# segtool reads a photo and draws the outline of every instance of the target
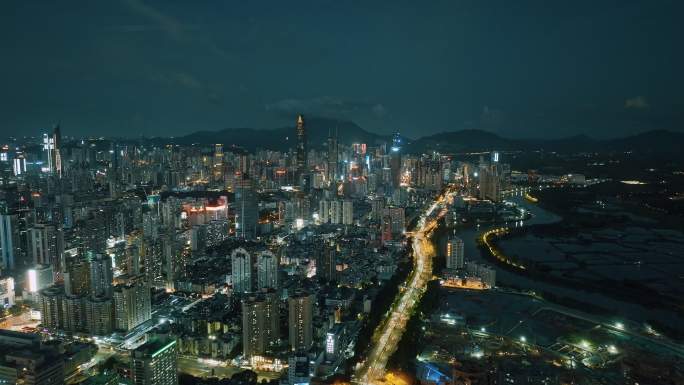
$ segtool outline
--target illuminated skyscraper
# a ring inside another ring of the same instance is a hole
[[[88,262],[81,258],[77,257],[70,261],[67,261],[64,276],[64,288],[67,295],[86,295],[90,293],[91,282],[90,281],[90,270]]]
[[[325,281],[334,281],[337,279],[336,262],[336,258],[337,252],[334,247],[327,246],[316,255],[316,276]]]
[[[343,202],[339,200],[335,200],[330,202],[330,223],[335,224],[341,224],[343,220]]]
[[[65,295],[62,300],[63,313],[63,324],[62,328],[66,331],[73,332],[78,332],[87,330],[86,325],[88,315],[86,307],[86,298],[83,296],[75,296]]]
[[[258,289],[265,289],[269,288],[274,289],[278,289],[278,267],[279,269],[278,258],[270,251],[266,250],[259,253],[257,257],[257,271]]]
[[[155,337],[131,352],[131,371],[132,383],[135,385],[178,385],[178,370],[177,357],[178,351],[175,339]]]
[[[243,248],[234,249],[231,255],[232,267],[232,272],[233,290],[238,293],[247,293],[252,291],[252,266],[251,257],[248,251]]]
[[[90,265],[91,295],[99,297],[111,298],[112,294],[112,283],[113,279],[112,260],[110,256],[101,254],[94,254],[90,260]]]
[[[9,308],[15,305],[15,287],[14,278],[10,277],[4,277],[0,279],[0,308]]]
[[[54,330],[63,328],[64,324],[64,310],[63,306],[64,296],[64,291],[62,286],[51,286],[40,291],[40,304],[39,302],[41,313],[41,324],[45,327]]]
[[[327,178],[329,182],[333,182],[337,179],[338,157],[338,137],[337,139],[338,132],[336,127],[334,137],[329,131],[328,142],[328,153],[327,164],[328,162],[327,171]]]
[[[307,163],[307,152],[308,150],[307,139],[304,120],[302,115],[298,115],[297,119],[296,128],[297,139],[296,160],[296,164],[298,173],[302,174],[306,171]]]
[[[401,176],[401,138],[398,132],[393,133],[392,145],[390,151],[390,164],[392,183],[392,187],[397,188],[400,186]]]
[[[354,215],[353,205],[353,201],[349,200],[344,200],[342,203],[342,223],[345,225],[352,225],[353,223]]]
[[[258,210],[258,199],[251,179],[244,174],[240,174],[240,178],[235,183],[235,199],[236,235],[241,238],[248,239],[255,239],[257,234]]]
[[[293,351],[308,351],[312,344],[313,332],[313,307],[314,297],[308,293],[298,292],[293,295],[288,299],[289,319],[289,340],[290,346]]]
[[[251,357],[257,355],[262,355],[272,348],[278,345],[280,336],[279,329],[279,323],[278,298],[277,293],[273,290],[268,290],[244,300],[242,304],[243,351],[244,357]]]
[[[446,267],[449,269],[460,269],[464,268],[464,245],[463,241],[459,238],[454,236],[450,238],[447,242],[446,249]]]
[[[330,219],[330,201],[326,200],[320,200],[319,205],[319,221],[322,223],[329,223]]]
[[[113,293],[114,303],[114,328],[118,330],[128,331],[148,320],[151,319],[151,300],[150,289],[144,279],[144,276],[140,276],[126,277],[125,283],[116,286]],[[118,280],[125,280],[119,277]]]
[[[19,233],[18,223],[19,219],[17,214],[0,214],[0,270],[14,270],[16,266],[17,260],[21,258],[21,243]]]
[[[58,123],[54,128],[52,138],[53,147],[52,154],[52,158],[53,170],[56,176],[61,178],[62,176],[63,169],[61,153],[61,141],[62,143],[61,134],[61,129]]]
[[[53,271],[56,275],[60,279],[63,265],[61,259],[64,251],[64,242],[62,229],[52,224],[40,223],[35,225],[31,230],[31,250],[34,264],[48,265],[52,267]]]
[[[86,329],[90,335],[107,335],[112,333],[113,329],[113,302],[111,298],[101,297],[90,297],[85,301],[86,317]]]
[[[479,166],[478,174],[479,184],[479,199],[488,199],[494,202],[499,202],[501,199],[501,176],[499,170],[499,163],[489,164],[491,163],[482,162]]]
[[[28,283],[28,289],[29,293],[36,293],[55,283],[55,281],[52,270],[52,266],[48,265],[38,265],[26,271]]]

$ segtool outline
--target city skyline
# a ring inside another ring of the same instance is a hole
[[[0,384],[43,385],[684,385],[684,126],[682,93],[684,52],[678,47],[684,2],[634,0],[591,2],[436,0],[419,4],[411,1],[191,2],[176,0],[129,0],[56,2],[10,0],[0,6],[0,77],[7,78],[0,88]]]

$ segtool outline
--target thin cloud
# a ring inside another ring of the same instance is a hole
[[[301,113],[317,115],[337,118],[352,119],[360,117],[367,117],[382,118],[388,114],[387,108],[382,103],[373,103],[365,101],[351,100],[329,96],[324,96],[320,97],[306,99],[290,98],[284,99],[265,105],[267,111],[286,116],[290,116],[297,113]]]
[[[153,75],[152,79],[164,84],[180,86],[186,88],[195,90],[205,88],[202,82],[189,73],[183,72],[162,72]]]
[[[150,20],[155,26],[150,26],[124,26],[124,32],[140,32],[144,30],[152,30],[156,27],[165,33],[172,39],[179,43],[187,43],[198,44],[205,47],[208,51],[224,60],[230,60],[232,57],[229,52],[218,45],[210,37],[198,38],[196,34],[188,33],[190,31],[199,29],[198,25],[188,25],[181,22],[172,16],[165,13],[145,3],[141,0],[123,0],[131,11]]]
[[[624,105],[625,109],[634,109],[639,110],[648,109],[650,106],[647,100],[642,96],[637,96],[633,98],[626,99]]]
[[[125,4],[134,12],[147,18],[154,22],[169,35],[169,36],[178,41],[182,41],[186,40],[184,33],[184,26],[174,18],[163,13],[139,0],[125,0]]]

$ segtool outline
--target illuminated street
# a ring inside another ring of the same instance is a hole
[[[371,351],[366,361],[358,370],[355,377],[357,382],[363,384],[369,384],[383,377],[388,359],[395,350],[410,317],[418,303],[432,274],[432,257],[436,254],[431,242],[430,237],[440,218],[444,215],[443,204],[447,194],[439,196],[420,218],[416,231],[412,233],[412,244],[414,259],[414,268],[407,280],[405,289],[400,291],[392,306],[387,318],[374,333],[373,339],[374,347]]]

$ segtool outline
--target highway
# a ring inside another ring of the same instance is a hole
[[[385,320],[381,322],[372,339],[372,348],[365,362],[359,367],[354,376],[354,382],[361,384],[372,384],[381,380],[385,373],[385,369],[388,359],[396,349],[407,323],[417,306],[429,280],[432,276],[432,258],[435,254],[434,247],[430,241],[430,237],[439,219],[445,214],[444,205],[445,200],[449,192],[437,198],[419,219],[416,230],[411,233],[414,262],[413,270],[405,283],[404,288],[399,291]]]

